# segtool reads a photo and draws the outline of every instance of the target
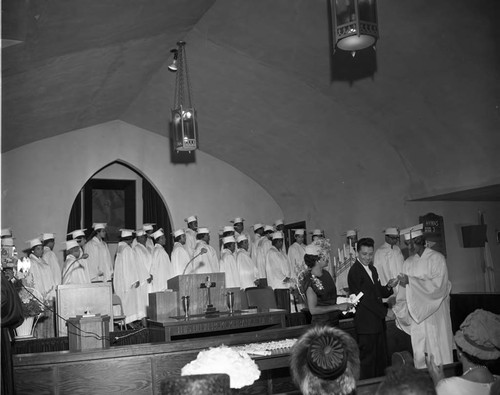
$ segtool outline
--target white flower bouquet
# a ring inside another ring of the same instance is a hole
[[[251,384],[260,377],[260,371],[257,365],[249,356],[246,352],[237,351],[223,345],[222,346],[203,351],[198,354],[197,358],[183,367],[181,371],[181,376],[191,375],[223,373],[230,375],[230,388],[241,388]]]

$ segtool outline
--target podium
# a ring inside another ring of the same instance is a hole
[[[57,322],[57,336],[67,336],[67,326],[65,320],[69,320],[70,317],[83,316],[87,312],[93,314],[107,315],[110,317],[109,322],[109,332],[113,331],[113,325],[112,292],[111,283],[75,284],[60,285],[56,288],[57,308],[58,315]]]
[[[227,311],[226,300],[226,294],[230,291],[234,292],[234,309],[237,310],[241,309],[241,300],[239,288],[225,288],[225,273],[221,272],[219,273],[212,273],[179,275],[172,278],[167,281],[168,288],[173,291],[174,296],[170,302],[169,308],[172,307],[173,315],[180,316],[184,315],[182,304],[182,296],[190,296],[190,305],[189,312],[191,315],[204,314],[206,310],[208,301],[208,292],[210,292],[211,303],[216,311]],[[208,288],[201,286],[207,282],[207,277],[210,277],[210,283],[215,283],[215,286]],[[176,304],[175,308],[172,306],[174,298]]]
[[[98,314],[94,316],[78,316],[69,318],[68,323],[68,329],[69,347],[70,351],[79,351],[97,349],[105,349],[110,347],[109,326],[110,316]]]

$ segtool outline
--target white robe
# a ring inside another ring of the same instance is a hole
[[[266,260],[266,275],[269,286],[274,289],[281,289],[290,287],[289,283],[285,283],[283,280],[287,277],[291,276],[289,263],[287,257],[283,255],[283,253],[274,246],[272,246],[267,253]]]
[[[257,261],[258,247],[260,240],[263,237],[256,233],[254,235],[254,239],[252,243],[252,248],[251,250],[249,249],[252,259],[253,260],[256,267],[257,267]],[[249,239],[249,243],[250,245],[250,241]]]
[[[179,242],[175,242],[171,255],[171,261],[173,268],[173,277],[178,275],[182,275],[184,269],[189,262],[190,258],[189,254],[185,247]]]
[[[253,261],[250,256],[249,252],[244,249],[239,248],[236,253],[236,258],[237,266],[239,270],[240,288],[244,289],[255,286],[255,281],[258,277],[258,271]]]
[[[196,232],[189,228],[188,227],[185,231],[186,241],[185,248],[189,255],[190,259],[194,256],[194,252],[196,247],[197,241],[197,232]]]
[[[88,269],[91,281],[108,281],[112,279],[113,269],[113,265],[111,255],[107,243],[95,236],[87,242],[84,248],[85,252],[88,256],[87,260],[88,264]],[[99,272],[104,273],[99,276]]]
[[[151,237],[148,236],[146,240],[146,248],[150,251],[148,252],[152,253],[154,249],[154,243]],[[134,238],[132,244],[132,248],[134,248],[138,243],[136,238]]]
[[[89,274],[88,269],[85,264],[87,261],[82,259],[78,260],[72,254],[67,255],[64,265],[62,273],[63,273],[62,284],[87,284],[91,283]]]
[[[301,271],[308,269],[304,262],[305,249],[305,245],[295,242],[288,248],[288,259],[290,263],[291,273],[294,278],[297,278]]]
[[[390,280],[395,278],[401,273],[403,273],[403,267],[404,257],[400,249],[397,245],[392,246],[386,242],[376,250],[374,257],[374,265],[377,270],[381,284],[387,284]],[[392,306],[392,310],[396,318],[396,326],[410,335],[410,327],[411,321],[408,314],[406,299],[406,288],[399,285],[393,288],[393,295],[389,299]]]
[[[34,254],[30,254],[29,258],[31,262],[30,270],[33,274],[34,282],[34,287],[44,298],[44,300],[48,300],[55,297],[55,289],[58,284],[57,284],[52,271],[48,263],[42,258],[37,258]]]
[[[42,258],[48,263],[52,271],[54,280],[55,280],[57,286],[58,285],[62,283],[62,277],[61,268],[58,257],[57,256],[49,247],[45,246]]]
[[[157,292],[164,291],[167,287],[167,280],[174,277],[174,269],[169,257],[164,248],[161,244],[156,244],[153,251],[152,260],[151,274],[153,275],[152,292]]]
[[[408,275],[409,283],[406,287],[406,295],[409,314],[411,318],[410,331],[414,356],[415,368],[426,368],[424,353],[433,354],[436,364],[447,364],[453,362],[452,350],[453,344],[449,299],[451,284],[448,280],[446,261],[442,254],[426,247],[422,255],[415,254],[404,261],[403,272]]]
[[[122,306],[125,316],[125,323],[129,323],[138,320],[142,318],[139,303],[139,290],[134,286],[136,282],[141,280],[139,273],[136,267],[136,257],[133,250],[127,243],[122,241],[118,245],[117,253],[115,263],[115,270],[113,282],[115,292],[120,298],[122,302]]]
[[[215,249],[202,240],[198,240],[194,253],[194,256],[197,256],[193,261],[186,271],[186,274],[194,274],[214,273],[219,272],[219,260],[216,253]],[[201,249],[203,248],[208,249],[206,253],[200,255]]]
[[[240,282],[239,269],[234,254],[228,249],[223,249],[220,264],[220,271],[225,273],[225,284],[226,288],[231,288],[236,287],[240,288]]]
[[[257,267],[259,274],[259,278],[266,278],[266,258],[268,252],[272,246],[272,242],[264,235],[260,240],[257,249]]]
[[[146,314],[148,303],[148,294],[152,292],[153,287],[152,282],[147,282],[151,275],[152,261],[152,255],[149,251],[147,247],[139,243],[133,248],[136,259],[135,265],[139,275],[140,285],[138,289],[139,303],[139,313],[144,316],[146,316]]]

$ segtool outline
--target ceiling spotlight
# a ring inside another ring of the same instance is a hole
[[[172,62],[168,67],[169,70],[173,72],[176,72],[177,70],[178,49],[173,49],[169,52],[173,53],[173,58]]]

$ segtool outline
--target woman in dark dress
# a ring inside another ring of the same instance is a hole
[[[306,298],[308,308],[312,318],[311,325],[321,325],[338,326],[341,312],[350,310],[354,305],[347,303],[337,304],[337,292],[334,280],[328,271],[324,270],[328,263],[325,258],[321,256],[321,249],[318,245],[311,244],[306,247],[306,252],[304,259],[306,265],[308,269],[302,273],[300,280],[300,288],[302,293]]]

